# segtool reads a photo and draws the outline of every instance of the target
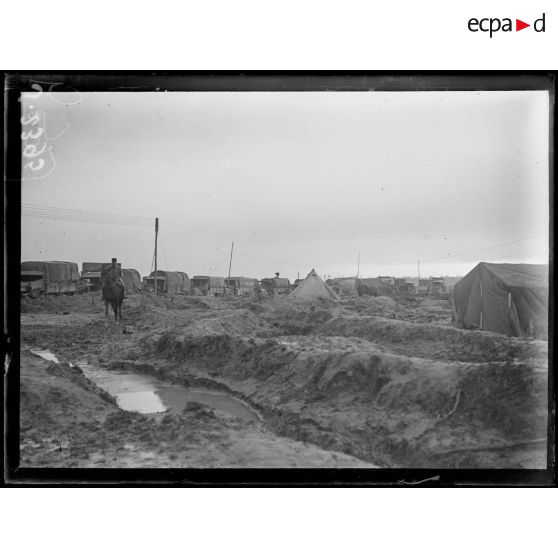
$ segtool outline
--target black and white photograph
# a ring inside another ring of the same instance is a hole
[[[233,470],[358,470],[373,475],[375,470],[546,470],[554,459],[549,437],[549,348],[553,326],[549,314],[553,82],[543,76],[534,82],[463,74],[451,78],[386,75],[305,79],[231,76],[226,83],[207,74],[199,88],[187,74],[174,78],[111,76],[95,83],[72,76],[23,74],[19,79],[20,191],[19,320],[19,466],[29,470]]]

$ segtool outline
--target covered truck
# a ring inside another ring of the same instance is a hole
[[[549,296],[548,265],[522,264],[498,264],[481,262],[456,284],[453,290],[454,324],[462,328],[487,330],[511,336],[530,336],[546,338],[548,334],[548,306]]]
[[[23,289],[30,292],[39,290],[43,288],[46,294],[76,293],[78,291],[79,273],[79,269],[77,263],[60,261],[29,261],[21,263],[21,286],[20,291]],[[39,286],[41,279],[41,275],[44,287]]]
[[[263,278],[260,282],[261,289],[267,291],[271,295],[287,294],[291,291],[291,287],[289,279],[276,276],[272,278]]]
[[[357,281],[358,281],[356,277],[341,277],[339,278],[329,279],[325,282],[338,294],[350,295],[357,293]]]
[[[187,274],[183,272],[157,270],[157,274],[155,278],[155,271],[151,272],[149,276],[146,279],[147,285],[149,289],[154,290],[155,286],[155,279],[157,282],[157,291],[160,293],[188,293],[190,289],[190,280]]]
[[[112,263],[92,262],[83,262],[82,265],[81,277],[82,283],[86,286],[88,290],[101,290],[102,277],[106,272],[110,271],[112,267]],[[122,275],[121,263],[115,263],[115,269],[117,274]]]
[[[258,280],[253,278],[241,277],[229,277],[225,279],[225,284],[231,294],[238,295],[254,294],[258,287]]]
[[[21,270],[20,277],[20,294],[23,296],[30,296],[34,298],[42,294],[46,293],[46,287],[44,275],[44,271],[37,269],[28,269],[26,270]]]
[[[225,295],[226,291],[225,278],[216,276],[194,276],[191,281],[191,290],[192,294],[197,295],[207,296],[211,295],[216,296],[221,296]]]

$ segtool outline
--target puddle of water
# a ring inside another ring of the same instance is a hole
[[[51,352],[47,350],[38,350],[34,349],[29,351],[31,352],[31,353],[44,359],[45,360],[52,362],[59,363],[59,361],[57,357]]]
[[[148,414],[149,413],[164,412],[167,408],[163,404],[156,392],[150,391],[139,391],[133,392],[116,394],[117,403],[122,409],[130,411],[135,411]]]
[[[224,393],[204,390],[197,390],[172,386],[159,388],[157,394],[168,408],[184,408],[188,402],[196,402],[204,404],[220,410],[236,417],[249,421],[260,421],[258,415],[242,402]]]
[[[225,393],[215,391],[187,388],[183,386],[161,381],[151,377],[124,371],[110,370],[93,366],[83,362],[77,362],[84,375],[102,389],[115,397],[119,406],[124,410],[139,412],[145,414],[163,412],[169,409],[182,409],[190,402],[198,402],[209,406],[243,420],[259,422],[261,418],[245,404],[239,400]],[[58,363],[57,357],[50,351],[32,349],[32,353],[46,360]]]
[[[92,366],[85,363],[78,363],[85,376],[94,382],[101,388],[116,397],[118,405],[125,410],[143,413],[150,413],[163,412],[168,409],[182,409],[190,402],[194,401],[205,404],[231,415],[249,421],[259,421],[258,415],[242,402],[224,393],[204,390],[195,390],[178,385],[160,381],[154,378],[124,371],[109,370]]]

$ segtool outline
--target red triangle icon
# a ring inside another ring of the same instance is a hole
[[[516,31],[519,31],[526,28],[530,26],[531,25],[522,21],[523,20],[516,19]]]

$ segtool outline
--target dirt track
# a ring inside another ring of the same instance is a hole
[[[179,296],[132,295],[124,302],[124,323],[107,322],[99,300],[90,294],[23,301],[22,310],[22,347],[49,349],[65,361],[82,361],[116,370],[126,370],[185,385],[216,389],[248,402],[264,418],[260,424],[248,423],[201,405],[190,404],[183,410],[147,415],[124,411],[69,365],[50,364],[23,350],[21,375],[22,389],[22,461],[34,466],[173,467],[429,467],[546,468],[546,439],[547,381],[547,346],[545,342],[513,339],[489,333],[464,331],[451,327],[448,301],[395,302],[383,297],[343,299],[340,304],[329,302],[306,303],[283,297],[269,298],[214,299]],[[134,330],[132,334],[122,334],[124,324]]]

